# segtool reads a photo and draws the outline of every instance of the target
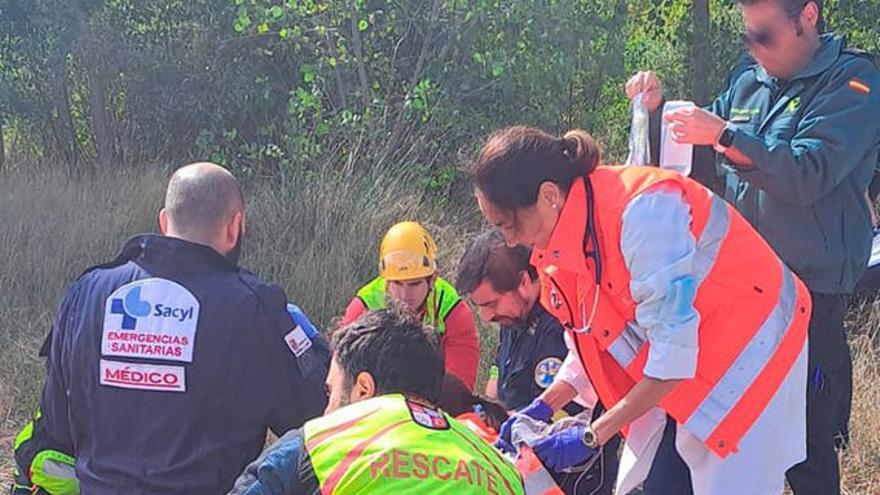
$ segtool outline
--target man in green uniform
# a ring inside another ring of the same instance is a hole
[[[516,467],[468,429],[436,407],[443,375],[443,360],[433,332],[427,330],[411,316],[392,308],[371,312],[335,334],[332,342],[333,356],[327,381],[330,397],[326,415],[286,434],[247,468],[237,481],[230,495],[277,495],[391,493],[419,493],[464,495],[491,494],[524,494],[522,482]]]
[[[695,108],[679,110],[665,117],[675,141],[714,148],[725,197],[744,215],[809,287],[813,301],[809,340],[810,384],[807,391],[808,459],[790,470],[787,476],[796,494],[839,495],[838,459],[834,450],[834,434],[845,433],[851,397],[852,377],[851,360],[842,322],[847,299],[868,263],[873,228],[865,195],[877,160],[880,133],[880,74],[869,56],[847,47],[844,37],[822,32],[822,1],[812,0],[739,0],[745,27],[742,37],[756,63],[735,74],[729,87],[706,109]],[[629,97],[641,93],[649,110],[657,110],[662,102],[662,84],[652,72],[639,72],[626,84]]]

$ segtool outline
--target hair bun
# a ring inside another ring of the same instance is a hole
[[[583,172],[584,176],[589,174],[601,163],[601,149],[593,137],[585,131],[578,129],[574,129],[566,133],[563,138],[564,142],[564,149],[566,154]]]

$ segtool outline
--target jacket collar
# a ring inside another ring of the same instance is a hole
[[[132,261],[157,272],[168,270],[177,271],[214,271],[219,270],[236,271],[240,269],[211,247],[191,242],[182,239],[153,234],[141,234],[130,238],[124,245],[119,255],[118,260]]]
[[[584,178],[579,178],[572,184],[546,249],[542,250],[535,250],[532,256],[532,264],[545,270],[562,269],[569,272],[584,274],[590,273],[585,260],[583,240],[586,232],[587,210],[587,197]]]

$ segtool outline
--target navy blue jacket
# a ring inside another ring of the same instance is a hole
[[[498,398],[509,410],[517,410],[523,408],[539,395],[551,384],[568,352],[564,339],[563,329],[559,322],[536,303],[533,308],[524,327],[501,328],[498,347],[494,362],[493,376],[497,373]]]
[[[564,331],[559,321],[550,315],[541,305],[536,303],[523,327],[501,328],[499,344],[492,373],[497,373],[498,398],[508,409],[515,410],[523,408],[542,393],[553,381],[568,352],[564,339]],[[579,494],[610,495],[616,477],[619,437],[616,436],[603,447],[603,459],[587,472],[573,474],[550,471],[558,486],[568,495]],[[564,407],[565,412],[573,416],[583,411],[581,406],[573,402]],[[593,417],[597,417],[604,410],[598,405]]]
[[[58,311],[47,345],[48,373],[41,402],[48,434],[76,457],[76,469],[83,494],[210,494],[227,492],[244,466],[261,452],[267,428],[280,435],[322,412],[326,399],[323,387],[329,354],[324,340],[293,322],[286,309],[286,296],[279,287],[264,283],[208,247],[154,234],[131,238],[115,261],[89,270],[71,286]]]

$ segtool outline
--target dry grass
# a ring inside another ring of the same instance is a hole
[[[66,286],[86,267],[109,260],[130,235],[155,229],[169,171],[159,168],[123,171],[70,179],[58,170],[47,170],[31,163],[15,163],[12,171],[0,172],[0,306],[0,436],[0,484],[6,480],[11,470],[11,444],[17,431],[36,406],[44,371],[37,353]],[[426,222],[441,246],[441,270],[448,275],[463,248],[463,232],[476,224],[476,212],[471,198],[448,199],[442,209],[417,192],[418,177],[402,165],[367,172],[346,170],[323,173],[303,172],[288,174],[280,181],[252,180],[246,184],[249,220],[241,264],[284,287],[290,299],[304,308],[318,325],[325,328],[339,315],[357,288],[375,274],[378,243],[383,231],[405,217]]]
[[[873,495],[880,494],[880,303],[869,304],[865,303],[856,306],[848,319],[847,326],[851,334],[850,343],[853,355],[854,383],[854,393],[850,426],[851,430],[851,446],[841,457],[843,493],[847,495]]]
[[[17,171],[0,174],[0,317],[0,463],[0,484],[11,474],[11,445],[14,435],[36,403],[42,381],[42,363],[36,354],[65,286],[85,267],[109,259],[130,234],[153,230],[168,172],[156,169],[119,172],[70,180],[60,173],[18,163]],[[272,183],[253,181],[248,184],[249,231],[244,247],[243,265],[283,286],[291,299],[304,307],[318,324],[325,327],[339,314],[356,288],[373,274],[378,241],[384,229],[402,218],[415,218],[429,223],[441,247],[441,269],[449,274],[461,252],[467,232],[478,225],[470,197],[449,198],[441,208],[413,191],[416,178],[403,167],[372,172],[296,173]],[[852,446],[842,457],[845,494],[880,494],[880,353],[880,307],[863,306],[853,313],[847,325],[852,329],[856,387],[852,425]],[[494,349],[494,333],[483,332],[483,375],[489,352]]]

